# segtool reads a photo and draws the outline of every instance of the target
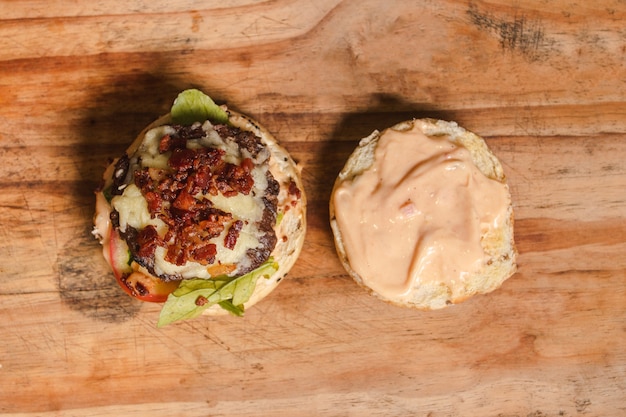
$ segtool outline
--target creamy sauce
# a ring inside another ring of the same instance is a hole
[[[428,138],[415,123],[412,129],[406,131],[386,130],[380,137],[372,167],[351,181],[343,181],[334,194],[336,219],[341,229],[344,247],[351,266],[367,285],[383,297],[394,298],[401,297],[420,284],[434,281],[443,282],[450,286],[463,285],[465,277],[481,268],[486,259],[481,243],[481,233],[492,227],[497,227],[505,221],[510,198],[505,185],[484,175],[472,162],[469,151],[448,141],[445,137]]]

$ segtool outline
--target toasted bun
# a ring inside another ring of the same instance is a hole
[[[302,249],[306,232],[306,207],[307,203],[301,176],[301,170],[289,154],[266,129],[249,117],[224,107],[229,115],[229,123],[243,130],[251,131],[258,136],[269,149],[271,153],[269,164],[269,169],[280,186],[278,198],[278,208],[289,206],[283,213],[281,220],[275,228],[277,243],[271,255],[280,267],[271,277],[258,280],[254,291],[250,298],[243,306],[248,309],[261,300],[274,290],[294,265]],[[112,262],[106,250],[110,232],[110,221],[109,217],[111,209],[101,191],[96,193],[97,200],[94,221],[95,226],[93,233],[105,247],[104,255],[108,262]],[[156,127],[172,123],[171,117],[169,113],[154,121],[144,129],[126,151],[126,155],[132,155],[139,147],[148,131]],[[204,315],[215,316],[229,313],[218,305],[214,305],[204,311]],[[289,193],[289,185],[293,182],[299,191],[299,197],[296,201]],[[105,182],[111,178],[115,164],[114,160],[105,171],[104,176]]]
[[[487,177],[505,185],[508,202],[506,219],[497,228],[491,227],[483,232],[480,241],[486,259],[479,270],[466,278],[464,285],[450,285],[444,276],[439,280],[413,284],[407,293],[397,297],[383,296],[367,285],[351,263],[349,251],[345,246],[344,232],[336,219],[335,192],[345,182],[352,182],[372,167],[375,162],[375,152],[381,137],[385,132],[376,131],[366,138],[362,139],[347,161],[336,180],[330,201],[330,222],[338,255],[347,272],[356,282],[375,296],[395,305],[426,310],[438,309],[462,301],[475,294],[492,292],[516,271],[516,253],[513,231],[513,211],[503,169],[496,156],[490,151],[482,138],[460,127],[456,123],[430,119],[418,119],[399,123],[389,129],[402,132],[418,127],[428,137],[444,137],[449,141],[460,147],[465,147],[470,153],[472,163]],[[421,203],[415,200],[415,205],[419,208]],[[393,161],[394,155],[385,155]]]

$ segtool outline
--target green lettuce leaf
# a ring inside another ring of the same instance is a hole
[[[200,316],[204,310],[216,304],[235,315],[240,316],[244,314],[244,303],[248,301],[255,289],[257,280],[263,276],[268,278],[278,270],[278,264],[271,258],[258,268],[244,275],[237,277],[218,276],[212,279],[198,279],[198,278],[183,280],[177,289],[169,295],[161,311],[158,322],[156,327],[163,327],[177,321],[190,319]],[[202,302],[198,304],[199,297],[203,297]]]
[[[190,125],[196,122],[203,122],[207,119],[214,123],[228,123],[228,114],[207,95],[201,91],[196,89],[189,89],[181,92],[175,100],[171,108],[171,116],[174,123],[186,125]]]
[[[223,301],[218,304],[224,309],[232,314],[240,317],[244,315],[244,310],[243,305],[239,306],[234,305],[231,301],[227,300]]]

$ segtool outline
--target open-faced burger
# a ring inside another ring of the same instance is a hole
[[[306,228],[306,201],[299,168],[288,153],[266,129],[248,117],[215,103],[198,89],[184,90],[175,100],[170,113],[160,118],[144,129],[123,155],[111,162],[105,171],[102,184],[97,191],[94,234],[103,246],[103,253],[122,289],[139,300],[163,303],[158,326],[202,315],[215,315],[229,312],[238,315],[270,293],[295,263],[303,245]]]

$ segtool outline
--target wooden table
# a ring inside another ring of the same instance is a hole
[[[0,414],[22,416],[369,416],[626,416],[626,6],[623,1],[385,0],[195,1],[183,0],[71,2],[59,0],[0,1]],[[159,306],[136,302],[118,289],[90,233],[96,185],[108,158],[118,156],[147,123],[166,112],[179,90],[194,86],[254,117],[271,130],[302,165],[309,205],[307,243],[297,265],[280,287],[243,317],[206,318],[156,329]],[[360,137],[404,119],[426,116],[452,120],[483,136],[505,166],[515,206],[519,272],[495,292],[440,311],[420,312],[390,306],[367,295],[345,274],[335,254],[327,216],[331,183]]]

